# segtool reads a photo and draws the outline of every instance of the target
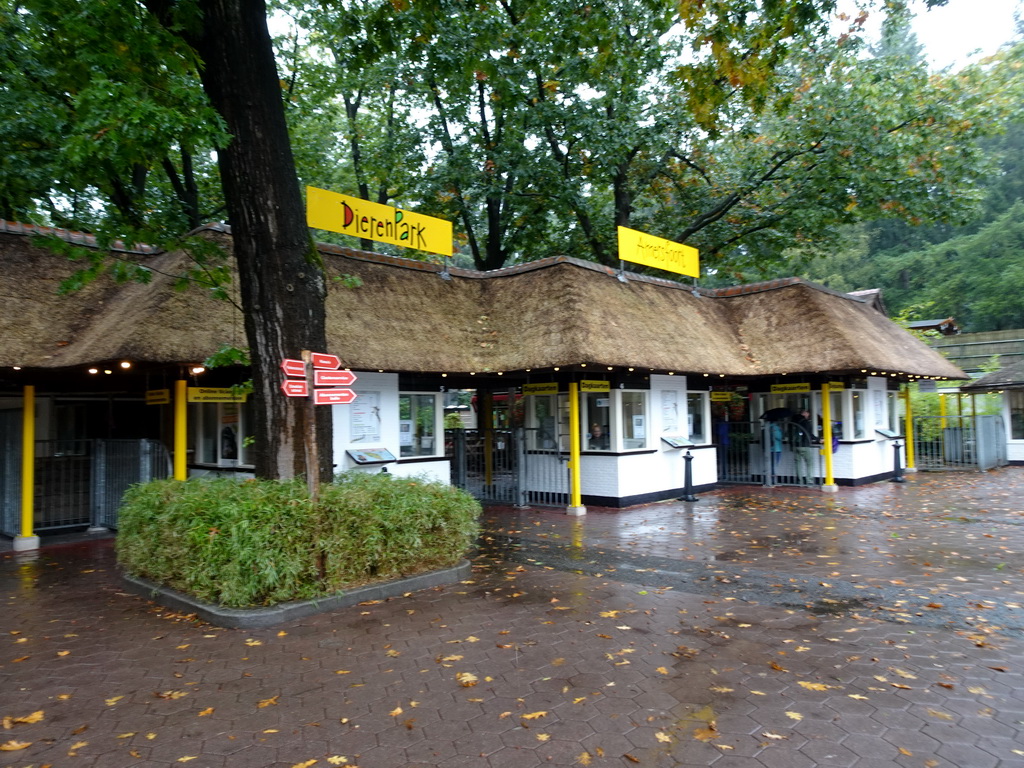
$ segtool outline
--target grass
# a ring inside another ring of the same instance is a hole
[[[120,511],[117,544],[118,561],[127,573],[185,593],[203,601],[228,607],[255,607],[330,595],[354,587],[454,565],[462,559],[478,533],[479,503],[461,490],[420,478],[398,478],[391,475],[354,472],[339,475],[335,483],[321,486],[320,501],[313,505],[303,480],[283,481],[215,479],[159,480],[131,488]]]

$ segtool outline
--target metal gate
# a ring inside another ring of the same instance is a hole
[[[527,448],[527,431],[520,429],[446,429],[446,445],[452,468],[452,484],[468,492],[481,501],[519,505],[567,505],[569,497],[569,485],[566,455],[556,449],[541,449]]]
[[[823,480],[823,459],[815,438],[798,424],[786,421],[776,422],[759,421],[755,422],[721,422],[716,425],[716,436],[719,481],[724,483],[776,485],[818,486]],[[779,434],[772,436],[773,426],[778,428]]]
[[[985,470],[1007,465],[1005,425],[1001,416],[995,415],[976,416],[914,416],[914,447],[916,468],[923,471],[956,470]]]
[[[35,442],[34,532],[43,533],[85,527],[117,528],[117,514],[125,491],[133,484],[168,477],[170,473],[170,457],[163,444],[154,440],[56,440]],[[0,483],[3,501],[2,533],[13,537],[20,533],[20,495],[21,451],[20,446],[6,456],[15,456],[14,462],[5,458],[2,467],[4,476]],[[19,495],[15,496],[9,490],[15,486]],[[5,437],[4,444],[7,448],[9,440]]]

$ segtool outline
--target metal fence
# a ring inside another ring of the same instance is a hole
[[[567,505],[569,496],[567,457],[555,449],[527,449],[527,430],[517,429],[446,429],[446,452],[451,459],[452,483],[482,501],[520,505]]]
[[[160,442],[152,440],[61,440],[57,441],[38,441],[35,446],[34,525],[35,532],[44,533],[83,527],[117,528],[117,513],[126,490],[133,484],[170,476],[170,459],[167,450]],[[2,466],[4,478],[0,485],[3,489],[3,535],[14,536],[20,532],[20,448],[15,461],[5,461]]]
[[[923,471],[958,470],[985,470],[1007,465],[1006,436],[1004,421],[1000,415],[983,415],[979,416],[914,416],[914,447],[916,468]]]
[[[779,432],[774,438],[771,423],[766,421],[751,422],[722,422],[716,425],[719,481],[724,483],[813,486],[820,485],[823,478],[823,458],[814,437],[799,425],[788,421],[776,422]]]

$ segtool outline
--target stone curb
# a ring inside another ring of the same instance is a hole
[[[166,607],[195,614],[204,621],[221,627],[237,629],[258,629],[270,627],[284,622],[351,606],[369,600],[379,600],[402,595],[409,592],[458,583],[471,575],[471,563],[466,559],[457,565],[449,568],[432,571],[401,579],[368,585],[333,595],[309,600],[285,603],[267,607],[243,609],[225,607],[199,601],[188,595],[128,574],[122,574],[122,578],[131,592],[152,600]]]

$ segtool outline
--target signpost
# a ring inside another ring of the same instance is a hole
[[[357,376],[349,370],[339,370],[342,361],[335,355],[304,350],[301,359],[283,359],[279,366],[287,378],[280,385],[284,395],[288,397],[305,398],[306,420],[308,427],[305,437],[305,449],[307,473],[307,482],[311,499],[315,502],[319,499],[319,459],[317,447],[315,405],[328,404],[350,404],[358,397],[352,389],[342,388],[356,382]]]

